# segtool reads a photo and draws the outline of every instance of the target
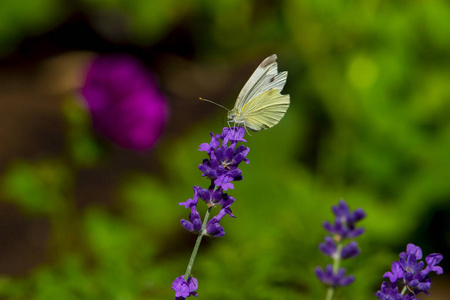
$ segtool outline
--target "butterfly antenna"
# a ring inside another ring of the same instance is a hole
[[[229,112],[230,110],[223,106],[211,100],[206,99],[199,97],[200,100],[212,103],[212,104],[216,104],[215,105],[223,108]]]

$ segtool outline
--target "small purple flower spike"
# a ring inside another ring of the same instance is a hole
[[[220,222],[225,215],[235,218],[230,207],[236,200],[223,191],[234,189],[233,181],[238,181],[242,180],[242,172],[239,168],[240,162],[250,163],[246,157],[249,152],[249,148],[242,145],[237,145],[238,142],[246,142],[243,138],[246,129],[239,127],[229,128],[227,127],[222,129],[222,134],[210,134],[211,139],[210,143],[204,143],[200,145],[198,150],[206,152],[210,158],[204,160],[199,166],[202,176],[210,180],[210,184],[208,189],[204,189],[199,186],[194,186],[194,197],[178,204],[190,210],[189,220],[181,220],[182,226],[187,230],[195,233],[199,235],[192,255],[188,265],[186,276],[190,274],[202,237],[206,235],[210,237],[221,237],[225,235],[225,231]],[[188,282],[184,282],[183,275],[175,280],[172,287],[176,292],[176,296],[175,300],[181,300],[192,295],[197,296],[196,290],[197,286],[197,279],[193,278],[189,278]],[[205,218],[202,222],[200,215],[197,210],[198,199],[204,200],[208,208],[205,214]],[[217,206],[221,206],[219,213],[215,216],[209,219],[212,209]]]
[[[230,207],[236,199],[223,192],[234,188],[234,185],[230,182],[242,180],[242,172],[238,167],[241,162],[250,163],[246,157],[249,152],[249,148],[242,145],[237,146],[237,142],[246,142],[243,138],[245,133],[245,129],[241,127],[230,128],[224,127],[221,135],[210,133],[211,139],[210,143],[204,143],[200,145],[199,151],[205,151],[208,155],[210,159],[204,159],[202,164],[198,165],[203,177],[209,178],[211,183],[208,189],[204,189],[199,186],[193,186],[195,194],[193,198],[178,204],[183,206],[192,210],[188,220],[181,220],[182,226],[189,231],[196,233],[201,233],[201,219],[196,208],[198,199],[202,200],[209,206],[215,206],[220,205],[221,209],[218,215],[212,218],[207,222],[204,234],[214,237],[221,237],[226,233],[220,224],[220,220],[227,214],[234,218]]]
[[[334,224],[327,222],[323,222],[323,227],[329,232],[333,234],[333,237],[329,236],[325,236],[325,241],[319,245],[319,250],[324,254],[332,258],[336,269],[339,270],[335,273],[333,272],[333,268],[330,264],[323,270],[319,266],[315,270],[316,276],[324,283],[331,288],[348,285],[354,281],[355,277],[353,276],[345,276],[345,268],[338,269],[340,264],[341,260],[352,258],[357,256],[360,252],[357,242],[352,241],[347,244],[343,244],[346,239],[357,237],[364,232],[364,228],[355,228],[355,223],[359,221],[365,217],[365,213],[361,208],[351,212],[349,207],[344,200],[340,200],[339,205],[331,207],[336,218]]]

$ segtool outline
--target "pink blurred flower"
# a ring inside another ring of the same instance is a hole
[[[81,93],[86,101],[91,114],[94,128],[119,146],[136,150],[146,150],[153,146],[162,133],[168,118],[168,104],[163,95],[159,92],[154,78],[136,58],[125,54],[114,54],[95,58],[90,64]]]

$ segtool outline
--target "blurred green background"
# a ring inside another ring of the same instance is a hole
[[[343,198],[354,209],[361,206],[368,214],[362,224],[367,232],[358,239],[362,251],[359,257],[343,264],[356,278],[355,284],[337,291],[336,299],[373,299],[385,273],[409,241],[422,247],[425,255],[435,252],[444,253],[444,272],[449,269],[450,239],[450,9],[449,1],[314,1],[186,0],[182,1],[114,0],[8,0],[0,2],[0,225],[0,299],[173,299],[172,280],[184,273],[196,237],[180,227],[179,220],[188,216],[187,211],[177,204],[193,196],[192,185],[208,186],[197,167],[205,157],[197,146],[209,140],[209,132],[219,133],[226,123],[224,110],[197,100],[200,95],[231,108],[240,89],[261,60],[276,52],[280,69],[290,72],[284,92],[291,95],[291,106],[279,126],[247,137],[251,164],[242,166],[244,181],[235,183],[233,212],[238,219],[224,218],[225,237],[203,241],[192,274],[199,279],[199,299],[325,299],[325,289],[314,276],[313,267],[331,262],[316,249],[325,236],[321,221],[334,219],[329,208]],[[138,56],[155,75],[170,104],[171,118],[158,145],[144,153],[115,147],[92,131],[88,114],[75,103],[84,65],[91,55],[118,52]],[[449,276],[434,277],[429,299],[447,299]]]

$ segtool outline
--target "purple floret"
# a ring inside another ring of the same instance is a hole
[[[175,300],[182,300],[188,297],[192,296],[197,297],[198,295],[196,291],[198,287],[198,281],[197,279],[193,277],[189,277],[187,283],[184,279],[184,275],[176,278],[173,282],[172,287],[175,291]]]
[[[332,207],[332,210],[336,217],[334,223],[332,224],[327,221],[323,222],[323,227],[329,232],[336,235],[340,236],[342,239],[347,238],[354,238],[364,233],[364,228],[356,228],[355,223],[363,219],[366,215],[364,211],[360,208],[355,210],[356,211],[351,212],[348,206],[344,200],[341,200],[338,205]]]
[[[315,273],[321,282],[330,287],[346,286],[354,282],[355,278],[353,275],[347,276],[345,276],[346,270],[345,272],[345,268],[341,268],[335,273],[334,274],[332,265],[327,265],[324,270],[320,267],[316,267],[315,269]]]
[[[208,234],[209,236],[218,237],[223,236],[225,232],[219,221],[227,214],[234,217],[229,206],[234,203],[235,199],[224,192],[230,189],[234,189],[233,181],[239,181],[243,179],[242,172],[238,167],[241,162],[250,163],[246,156],[249,152],[249,148],[242,145],[237,145],[238,142],[246,142],[243,138],[245,133],[245,129],[241,127],[231,128],[223,128],[222,134],[210,134],[211,139],[209,143],[204,143],[199,146],[199,151],[205,151],[208,155],[210,159],[204,159],[202,163],[199,167],[203,177],[210,179],[210,185],[207,190],[197,185],[193,187],[195,194],[193,198],[179,204],[191,209],[189,220],[181,220],[182,227],[190,231],[200,234]],[[209,207],[222,206],[219,214],[209,220],[203,233],[201,231],[201,219],[196,209],[198,199],[202,199]]]

